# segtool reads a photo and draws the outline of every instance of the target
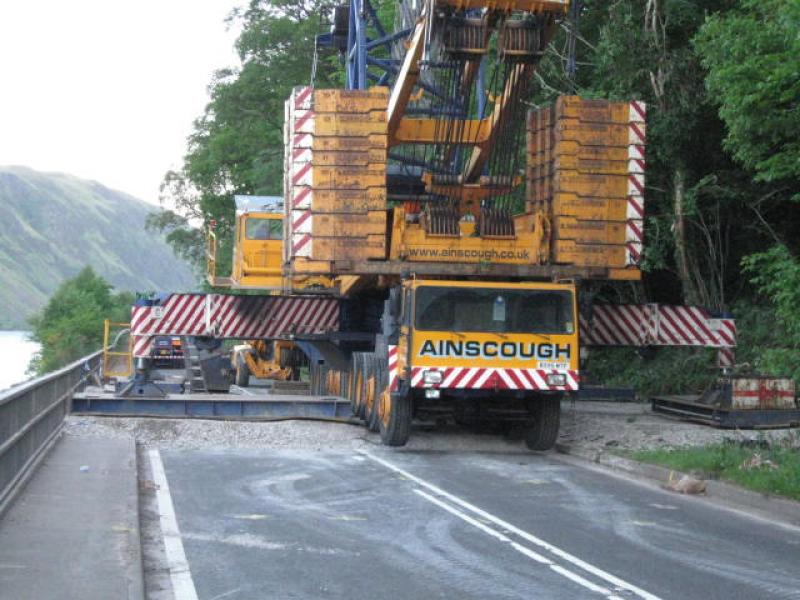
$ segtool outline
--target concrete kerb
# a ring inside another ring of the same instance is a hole
[[[706,493],[695,497],[722,507],[739,511],[770,521],[774,521],[795,527],[800,527],[800,502],[748,490],[732,484],[716,480],[704,480],[706,485]],[[680,478],[684,473],[667,468],[601,452],[593,451],[560,443],[555,446],[558,453],[584,460],[631,477],[663,487],[672,479]]]
[[[128,575],[130,583],[129,594],[130,600],[145,600],[144,567],[142,553],[141,524],[141,511],[139,489],[139,473],[138,454],[135,439],[131,439],[130,443],[132,450],[133,470],[134,476],[131,484],[133,488],[134,533],[133,548],[133,555],[128,567]]]

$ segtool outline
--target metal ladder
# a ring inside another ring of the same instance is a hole
[[[199,356],[199,352],[194,343],[193,338],[187,337],[183,337],[182,342],[184,353],[184,360],[185,366],[187,391],[193,392],[205,392],[207,391]]]

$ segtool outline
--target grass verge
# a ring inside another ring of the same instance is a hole
[[[771,445],[760,441],[754,446],[733,441],[696,448],[692,447],[635,451],[628,455],[635,460],[659,465],[685,472],[700,472],[703,478],[725,480],[755,491],[777,495],[800,501],[800,440],[789,440]]]

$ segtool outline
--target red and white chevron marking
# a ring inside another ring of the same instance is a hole
[[[720,368],[732,368],[735,364],[735,350],[732,348],[719,348],[717,355],[717,366]]]
[[[279,296],[250,296],[182,294],[172,294],[159,306],[133,308],[131,331],[135,337],[134,356],[147,356],[143,336],[166,335],[205,335],[220,338],[246,339],[273,338],[293,333],[325,333],[337,330],[339,325],[339,305],[337,300],[331,298]]]
[[[579,384],[579,375],[577,371],[567,370],[553,370],[510,368],[452,367],[413,367],[411,371],[411,386],[415,388],[458,389],[491,389],[573,391],[578,390]],[[425,371],[438,371],[442,373],[442,382],[438,384],[425,384],[423,380]],[[552,374],[562,374],[566,376],[566,386],[552,386],[547,384],[547,376]]]
[[[136,357],[149,357],[152,349],[153,342],[153,338],[149,336],[133,336],[133,355]]]
[[[311,211],[313,175],[312,163],[313,155],[312,151],[315,114],[313,110],[313,87],[295,87],[287,104],[287,136],[290,141],[287,149],[285,169],[285,197],[289,200],[287,210],[289,221],[287,244],[287,257],[310,257],[312,246],[312,223],[313,217]]]
[[[135,305],[132,310],[131,331],[133,335],[205,335],[207,331],[206,314],[206,303],[207,295],[201,294],[171,294],[161,305],[140,307]]]
[[[712,317],[709,312],[701,307],[648,304],[649,305],[597,305],[593,307],[591,323],[587,323],[585,319],[581,319],[581,342],[588,345],[651,346],[689,346],[727,348],[736,347],[736,328],[734,319]]]
[[[639,264],[642,255],[644,231],[644,197],[646,162],[645,157],[646,133],[646,106],[644,102],[634,101],[629,103],[629,141],[628,164],[628,199],[626,237],[627,263],[633,265]]]
[[[308,110],[312,108],[313,98],[313,87],[307,86],[303,86],[299,87],[294,87],[292,95],[292,105],[295,110]]]
[[[389,378],[389,392],[395,392],[399,389],[398,366],[398,349],[396,345],[389,345],[388,348],[387,363],[387,367]]]
[[[313,192],[311,187],[296,187],[292,189],[291,202],[291,210],[311,209],[313,198]]]

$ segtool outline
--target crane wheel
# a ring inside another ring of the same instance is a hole
[[[367,383],[364,396],[365,400],[365,419],[368,430],[372,432],[379,432],[379,421],[378,406],[380,402],[380,395],[388,386],[388,375],[387,371],[386,360],[371,354],[368,359]]]
[[[357,352],[352,355],[346,386],[344,386],[346,391],[346,396],[350,401],[351,407],[353,414],[362,419],[364,418],[364,408],[362,400],[363,376],[362,369],[365,353]]]
[[[249,387],[250,372],[245,359],[237,352],[235,360],[235,375],[234,384],[240,387]]]
[[[549,397],[532,400],[530,409],[531,421],[525,426],[524,438],[527,448],[534,451],[543,451],[551,449],[555,445],[559,433],[561,408],[560,403],[560,397]]]
[[[404,446],[409,439],[412,419],[412,400],[410,394],[405,395],[391,394],[387,388],[380,396],[379,413],[379,428],[382,444],[389,446]]]

